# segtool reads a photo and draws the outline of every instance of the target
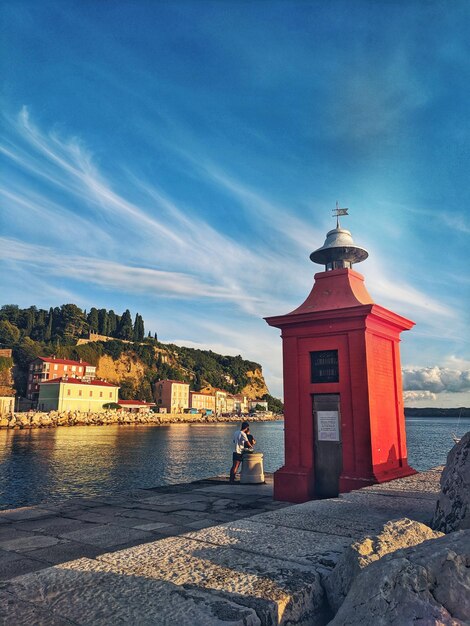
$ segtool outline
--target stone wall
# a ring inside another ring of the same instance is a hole
[[[87,425],[140,424],[165,425],[176,423],[206,423],[229,422],[239,423],[241,419],[239,416],[228,417],[208,416],[203,416],[199,414],[171,414],[147,413],[133,413],[126,411],[109,411],[97,413],[89,413],[74,411],[59,412],[53,411],[47,413],[43,412],[30,411],[22,413],[11,414],[0,418],[0,429],[8,428],[13,429],[48,428],[62,426]],[[251,422],[270,421],[283,418],[270,414],[249,418]]]

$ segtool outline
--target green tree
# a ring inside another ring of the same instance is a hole
[[[39,309],[37,313],[34,327],[30,333],[31,338],[37,341],[44,341],[45,337],[46,325],[46,320],[47,312],[43,309]]]
[[[21,342],[13,347],[13,357],[15,365],[13,372],[15,387],[20,395],[26,395],[27,380],[29,364],[38,356],[43,356],[44,352],[41,344],[32,340],[28,337],[25,337]]]
[[[117,329],[118,320],[116,315],[114,311],[110,310],[108,313],[108,335],[111,336],[115,336],[115,333]]]
[[[47,342],[51,341],[52,337],[53,319],[53,311],[52,306],[49,310],[48,319],[47,317],[47,322],[44,334],[44,340]]]
[[[0,344],[6,346],[10,347],[18,341],[20,337],[20,330],[14,325],[5,319],[0,321]]]
[[[117,337],[121,339],[128,340],[133,340],[133,331],[134,331],[130,312],[127,308],[121,317],[117,331]]]
[[[60,309],[59,330],[64,338],[67,339],[74,340],[82,336],[88,327],[88,324],[83,311],[77,306],[73,304],[63,304]]]
[[[98,333],[99,331],[99,315],[98,310],[94,307],[92,307],[89,312],[87,317],[87,321],[89,326],[89,331],[91,332]]]
[[[108,313],[106,309],[100,309],[98,312],[98,330],[99,334],[107,336],[109,333],[108,317]]]
[[[133,340],[137,342],[142,341],[145,333],[144,326],[143,318],[137,313],[136,314],[133,329]]]
[[[18,305],[8,304],[10,305],[3,305],[0,310],[0,319],[9,321],[12,324],[19,327],[20,317],[20,310]]]
[[[201,373],[199,370],[196,370],[195,377],[193,382],[193,386],[195,391],[200,391],[203,385],[203,383]]]
[[[120,399],[127,400],[131,400],[135,399],[136,392],[134,387],[134,383],[132,379],[123,379],[120,383],[119,395]]]
[[[32,330],[35,324],[36,320],[37,309],[35,306],[31,306],[31,307],[21,310],[20,318],[19,322],[24,336],[30,336]]]
[[[284,411],[284,407],[283,402],[279,399],[274,397],[269,394],[265,394],[262,398],[263,400],[268,402],[268,410],[276,414],[282,414]]]

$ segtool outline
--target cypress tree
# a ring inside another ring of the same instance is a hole
[[[107,336],[109,334],[109,330],[108,313],[106,309],[100,309],[98,312],[98,330],[99,334]]]
[[[136,341],[142,341],[144,337],[144,324],[142,316],[140,316],[137,312],[136,314],[133,329],[133,340]]]
[[[90,332],[98,333],[99,331],[99,321],[98,310],[94,307],[92,307],[87,317]]]
[[[47,320],[47,324],[44,335],[44,340],[47,342],[51,341],[52,337],[53,315],[53,311],[52,306],[49,310],[48,318]]]
[[[117,327],[117,317],[114,311],[110,310],[108,313],[108,334],[111,336],[115,336],[115,334]]]
[[[134,331],[130,312],[127,308],[121,317],[118,327],[117,332],[117,337],[121,339],[129,340],[133,340],[133,333]]]

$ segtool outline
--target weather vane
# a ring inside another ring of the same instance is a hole
[[[340,208],[339,205],[338,200],[336,203],[336,207],[333,211],[333,216],[336,217],[337,221],[336,228],[339,229],[340,227],[339,216],[348,215],[348,208]]]

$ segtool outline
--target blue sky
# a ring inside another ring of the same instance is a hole
[[[469,303],[468,249],[470,229],[469,188],[470,5],[464,0],[450,3],[427,1],[234,2],[68,1],[5,1],[2,8],[3,137],[1,151],[1,302],[48,307],[68,302],[142,313],[148,330],[157,331],[159,339],[246,357],[261,362],[272,394],[282,395],[281,341],[277,330],[267,326],[261,317],[285,313],[299,305],[307,295],[317,270],[307,256],[323,243],[336,200],[351,210],[343,223],[371,256],[355,269],[364,274],[369,291],[378,303],[416,321],[416,327],[404,334],[401,346],[408,406],[470,406]]]

